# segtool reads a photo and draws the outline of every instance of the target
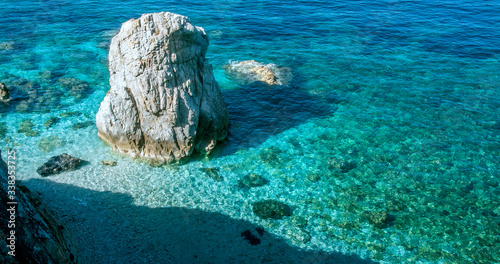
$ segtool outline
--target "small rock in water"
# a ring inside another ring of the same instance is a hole
[[[0,51],[9,50],[15,49],[14,48],[14,46],[15,42],[11,41],[7,42],[1,42],[0,45]]]
[[[303,228],[307,226],[308,222],[308,220],[302,216],[294,215],[291,219],[292,224],[293,224],[298,227]]]
[[[59,79],[58,78],[58,83],[63,87],[67,89],[69,89],[69,94],[75,98],[77,100],[83,99],[89,95],[91,91],[91,89],[88,84],[87,82],[74,78],[70,78],[64,77]]]
[[[261,243],[261,239],[260,239],[256,236],[253,234],[252,234],[250,230],[245,230],[245,231],[241,233],[241,237],[242,235],[246,241],[247,239],[251,245],[257,245]]]
[[[299,245],[305,244],[311,240],[311,235],[306,231],[300,228],[296,227],[289,227],[291,228],[286,228],[284,233],[287,238],[291,240],[294,244]]]
[[[259,156],[263,162],[272,166],[277,166],[282,163],[282,158],[280,154],[281,153],[283,152],[280,148],[273,146],[270,147],[265,149],[261,151]]]
[[[115,161],[108,160],[105,160],[101,161],[102,166],[103,165],[110,166],[116,166],[117,162]]]
[[[94,122],[90,121],[86,121],[84,122],[76,123],[70,126],[74,130],[76,130],[88,127],[94,125]]]
[[[58,147],[65,145],[65,143],[58,137],[54,135],[49,137],[40,139],[37,144],[38,149],[43,152],[49,152],[53,150]]]
[[[263,236],[265,232],[264,228],[260,227],[256,227],[255,229],[261,237]]]
[[[386,227],[393,222],[394,222],[395,218],[394,216],[389,214],[385,211],[374,211],[376,212],[370,211],[365,211],[362,213],[362,217],[366,219],[369,223],[376,227],[381,229]]]
[[[331,169],[335,169],[343,173],[349,172],[351,170],[357,167],[357,164],[353,161],[349,161],[339,157],[335,157],[331,159],[330,159],[328,163],[329,163],[329,168]]]
[[[44,177],[66,171],[74,170],[83,163],[86,161],[71,156],[68,154],[64,153],[60,155],[50,158],[47,162],[37,169],[37,173]]]
[[[8,102],[10,99],[10,93],[5,84],[4,83],[0,83],[0,102]]]
[[[213,179],[218,182],[222,182],[224,180],[222,176],[219,175],[219,169],[217,168],[201,168],[200,170],[204,172],[207,176]]]
[[[7,127],[5,122],[0,122],[0,139],[2,139],[6,136],[7,132]]]
[[[45,121],[43,125],[45,126],[43,127],[49,128],[51,127],[59,121],[59,118],[55,117],[51,117]]]
[[[290,207],[286,204],[278,201],[276,200],[262,200],[264,201],[259,201],[255,202],[252,204],[253,208],[253,212],[258,216],[262,218],[269,219],[267,218],[277,219],[281,219],[285,216],[290,216],[292,211]]]
[[[259,187],[264,185],[268,183],[269,181],[261,176],[260,175],[251,173],[245,176],[238,181],[238,187],[241,188],[246,188]]]
[[[222,66],[227,74],[245,83],[249,83],[259,81],[266,83],[270,85],[288,85],[292,78],[291,68],[285,67],[279,67],[273,63],[265,65],[254,60],[249,60],[247,61],[237,62]]]
[[[71,117],[81,115],[81,112],[75,111],[71,111],[69,112],[65,112],[60,114],[59,116],[64,118],[67,117]]]
[[[321,178],[319,174],[313,173],[314,174],[309,174],[307,175],[307,179],[312,182],[318,182]]]
[[[53,78],[54,78],[54,74],[50,71],[46,70],[44,71],[38,72],[37,76],[35,77],[39,80],[46,83],[51,83]]]
[[[31,120],[27,119],[24,119],[18,126],[18,133],[23,133],[27,136],[33,137],[31,136],[36,136],[40,133],[38,131],[31,129],[35,126],[34,125]]]

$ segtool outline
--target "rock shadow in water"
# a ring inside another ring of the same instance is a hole
[[[317,251],[306,251],[289,245],[281,238],[267,232],[260,232],[261,228],[253,223],[231,218],[226,215],[194,209],[173,207],[155,208],[134,205],[134,200],[130,195],[110,192],[100,192],[40,179],[32,179],[24,183],[33,190],[41,192],[42,201],[54,210],[61,219],[65,227],[70,229],[79,248],[81,263],[312,263],[375,263],[355,256],[344,255],[340,253],[328,253]],[[259,235],[262,243],[253,245],[241,234],[247,230]]]
[[[304,123],[313,118],[321,118],[332,114],[336,109],[337,98],[330,100],[313,96],[299,88],[297,78],[294,78],[291,86],[270,86],[262,82],[255,82],[230,91],[223,91],[223,95],[226,102],[229,114],[230,126],[228,139],[217,150],[222,155],[230,155],[240,149],[249,148],[258,146],[272,136]]]

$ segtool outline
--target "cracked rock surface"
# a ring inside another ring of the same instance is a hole
[[[228,113],[218,85],[213,76],[212,67],[205,57],[208,46],[208,36],[202,28],[194,26],[187,17],[167,12],[146,14],[137,19],[131,19],[123,24],[120,31],[112,40],[109,53],[110,89],[102,102],[96,118],[99,138],[106,142],[116,151],[128,154],[135,158],[140,158],[157,165],[180,160],[196,151],[202,153],[208,153],[214,148],[217,142],[226,139],[228,126]]]

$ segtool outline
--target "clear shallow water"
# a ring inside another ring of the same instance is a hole
[[[91,1],[8,1],[0,4],[0,81],[8,85],[15,100],[0,107],[0,148],[16,148],[20,159],[19,170],[22,179],[39,179],[34,170],[50,157],[65,152],[91,162],[80,170],[30,182],[31,186],[50,197],[49,182],[63,183],[96,191],[109,191],[131,195],[136,205],[154,208],[179,207],[194,208],[256,223],[295,246],[328,252],[341,251],[384,262],[479,263],[500,262],[500,116],[500,4],[494,1],[441,1],[437,2],[405,1],[295,1],[291,3],[272,1],[212,1],[208,2],[166,1],[95,2]],[[74,124],[92,121],[108,88],[107,53],[108,43],[125,20],[156,11],[169,11],[188,16],[194,24],[203,27],[211,37],[208,55],[230,111],[231,139],[208,158],[198,157],[186,165],[154,168],[114,155],[97,137],[94,125],[74,130]],[[249,59],[291,67],[294,77],[289,87],[270,88],[257,85],[239,85],[221,69],[228,61]],[[286,231],[292,220],[261,220],[252,213],[251,202],[270,198],[277,199],[294,207],[294,214],[309,220],[301,230],[310,234],[311,240],[303,244],[290,238]],[[250,172],[269,178],[269,185],[244,191],[236,187],[238,180]],[[384,211],[395,217],[388,227],[379,228],[369,221],[370,216]],[[216,167],[225,180],[217,183],[199,170],[203,167]],[[107,159],[117,160],[119,167],[102,167],[100,162]],[[70,209],[85,196],[57,204]],[[50,117],[58,117],[57,122],[48,128],[44,124]]]

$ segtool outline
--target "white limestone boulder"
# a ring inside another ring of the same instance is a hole
[[[218,85],[213,76],[212,67],[205,57],[209,43],[208,37],[203,28],[194,26],[187,17],[167,12],[146,14],[137,19],[131,19],[123,24],[120,31],[111,41],[109,55],[110,89],[102,102],[96,117],[99,138],[109,144],[114,150],[144,159],[156,165],[177,161],[197,151],[206,153],[213,149],[217,142],[226,139],[228,127],[228,113]]]

